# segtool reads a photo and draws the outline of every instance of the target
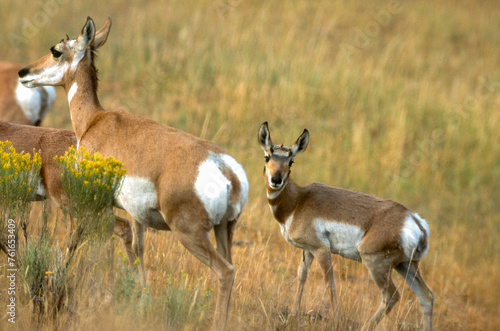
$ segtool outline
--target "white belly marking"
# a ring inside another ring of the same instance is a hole
[[[157,193],[154,184],[148,179],[139,177],[125,176],[116,199],[118,206],[129,212],[134,219],[142,223],[144,223],[148,217],[148,214],[151,209],[157,209],[158,207]]]
[[[357,226],[340,222],[321,220],[323,219],[316,219],[314,223],[318,238],[330,247],[331,252],[347,258],[359,261],[361,259],[358,249],[364,236],[364,232]]]

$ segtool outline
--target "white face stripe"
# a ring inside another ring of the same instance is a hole
[[[64,63],[50,67],[46,68],[38,73],[34,74],[29,74],[22,78],[21,81],[30,81],[23,85],[31,88],[43,85],[56,85],[60,84],[69,66],[68,62],[64,62]]]
[[[71,86],[71,87],[68,92],[68,103],[71,104],[71,101],[77,91],[78,87],[78,86],[77,82],[74,82]]]

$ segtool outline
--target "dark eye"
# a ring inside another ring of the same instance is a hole
[[[294,162],[295,161],[291,160],[289,162],[289,167],[291,167]]]
[[[268,155],[266,155],[265,158],[266,163],[269,162],[270,158],[270,156]]]
[[[62,54],[62,52],[58,51],[53,47],[52,46],[51,50],[50,50],[54,58],[59,58]]]

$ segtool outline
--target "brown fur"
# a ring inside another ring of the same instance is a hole
[[[22,68],[20,65],[4,62],[0,62],[0,120],[14,123],[39,126],[42,120],[38,120],[33,123],[28,119],[19,105],[16,100],[15,95],[18,82],[18,71]],[[48,94],[46,90],[42,88],[38,88],[39,91],[45,95],[44,101],[46,102],[41,105],[42,110],[40,114],[43,118],[50,109],[50,105],[48,103]]]
[[[0,120],[16,123],[29,125],[33,123],[29,120],[25,115],[15,99],[15,92],[18,82],[17,72],[23,67],[15,64],[0,62]]]
[[[76,138],[74,133],[68,130],[45,128],[9,123],[0,121],[0,141],[10,141],[18,153],[28,153],[32,155],[37,152],[40,155],[42,162],[40,173],[41,182],[46,192],[47,196],[37,196],[35,200],[43,200],[47,198],[51,199],[59,207],[67,202],[60,179],[60,169],[54,158],[64,155],[71,145],[76,145]],[[114,232],[122,241],[125,247],[130,263],[134,263],[135,255],[132,250],[132,232],[129,222],[125,219],[116,216]]]
[[[313,183],[302,187],[297,185],[290,177],[290,167],[295,157],[306,149],[309,141],[309,134],[306,129],[291,148],[273,145],[266,121],[259,129],[259,141],[266,155],[266,162],[264,173],[269,204],[275,218],[282,227],[283,234],[290,243],[304,250],[303,260],[299,268],[297,294],[294,312],[299,311],[304,286],[309,268],[313,260],[317,259],[324,273],[326,284],[335,316],[339,316],[338,312],[333,274],[333,268],[330,254],[336,252],[319,237],[318,230],[315,225],[315,220],[352,225],[363,231],[364,235],[357,249],[359,256],[352,258],[361,262],[366,266],[375,282],[381,291],[383,299],[380,307],[370,320],[368,325],[371,330],[393,307],[399,299],[399,295],[391,278],[392,269],[396,269],[406,280],[419,299],[424,315],[424,328],[430,330],[432,326],[432,314],[433,296],[423,280],[418,269],[418,258],[409,262],[401,245],[401,233],[407,217],[411,215],[422,233],[422,239],[416,248],[417,256],[427,248],[427,236],[421,223],[406,207],[397,202],[383,199],[370,195],[319,183]],[[282,183],[280,187],[273,186]]]
[[[99,152],[104,156],[112,156],[123,163],[127,172],[127,177],[144,179],[153,184],[156,191],[157,203],[141,215],[142,220],[133,222],[134,237],[133,242],[134,249],[140,260],[144,282],[145,280],[143,257],[143,234],[146,225],[162,230],[171,230],[184,246],[196,257],[211,268],[219,278],[219,287],[213,327],[217,329],[225,329],[234,274],[234,268],[231,264],[231,251],[232,231],[243,206],[240,198],[241,186],[235,174],[227,167],[220,170],[230,183],[232,188],[228,201],[228,206],[237,201],[239,205],[238,215],[229,212],[217,225],[213,224],[203,204],[194,191],[195,181],[199,172],[199,167],[211,153],[225,154],[223,150],[212,143],[137,115],[120,110],[104,110],[99,102],[96,91],[97,79],[92,53],[105,43],[111,26],[110,18],[100,30],[95,32],[94,22],[89,17],[72,50],[64,41],[53,47],[62,54],[59,59],[49,54],[19,72],[21,79],[40,72],[49,67],[55,67],[64,62],[71,63],[76,53],[83,50],[85,54],[74,71],[69,67],[60,81],[52,84],[63,86],[68,93],[75,82],[79,87],[69,103],[73,127],[80,146],[84,147],[91,152]],[[217,243],[216,251],[208,239],[208,232],[214,227]],[[25,83],[30,84],[29,78],[25,78]]]

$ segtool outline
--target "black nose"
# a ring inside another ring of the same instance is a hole
[[[275,176],[271,178],[271,183],[276,186],[281,184],[282,183],[282,179],[281,176]]]
[[[24,68],[18,71],[19,78],[23,78],[25,76],[29,73],[29,69],[27,68],[28,67]]]

